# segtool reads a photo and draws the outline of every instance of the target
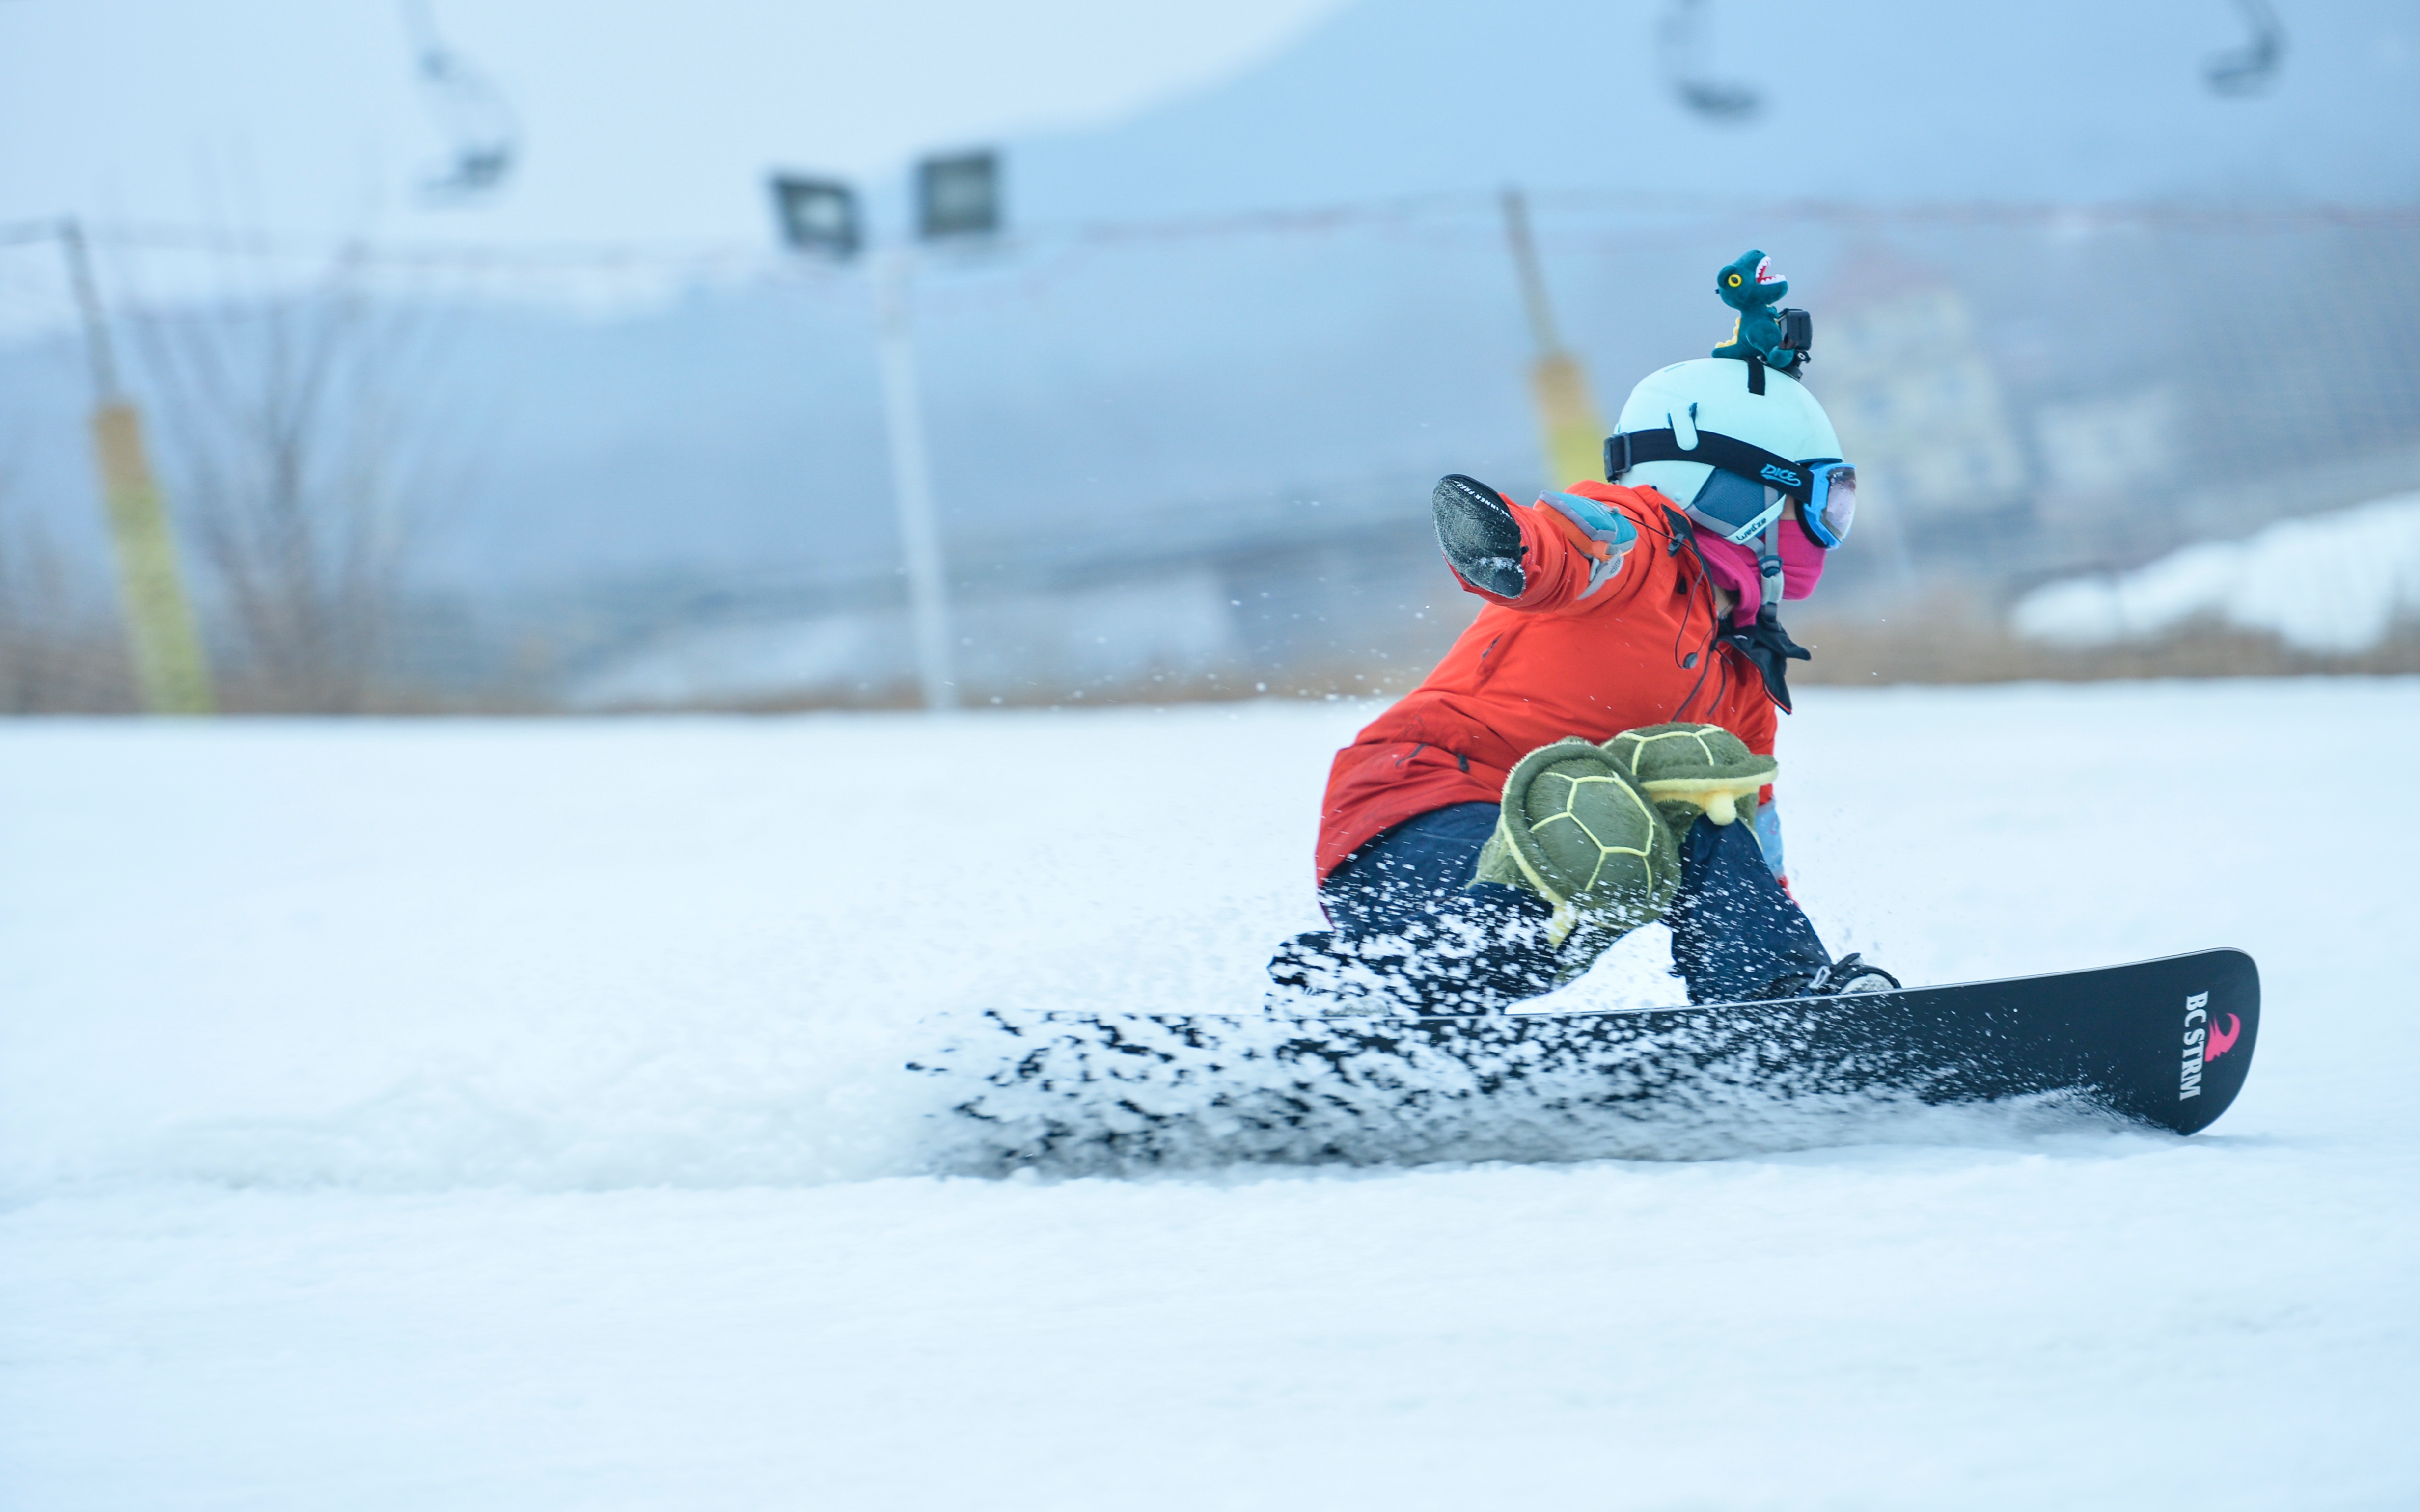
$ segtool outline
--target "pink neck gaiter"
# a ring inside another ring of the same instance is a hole
[[[1761,582],[1755,550],[1701,531],[1696,541],[1714,581],[1737,595],[1737,607],[1732,616],[1735,625],[1752,625],[1761,605]],[[1810,595],[1822,578],[1826,555],[1795,521],[1784,520],[1779,534],[1785,579],[1784,595],[1786,600],[1801,600]]]

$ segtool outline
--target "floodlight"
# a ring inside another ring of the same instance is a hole
[[[854,256],[861,246],[861,225],[856,193],[849,185],[834,180],[775,174],[769,182],[783,241],[796,251],[819,253],[843,259]]]
[[[1000,154],[989,148],[926,158],[917,166],[917,200],[920,236],[928,239],[997,233],[1002,221]]]

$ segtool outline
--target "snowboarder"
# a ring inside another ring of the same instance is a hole
[[[1282,997],[1330,1011],[1492,1012],[1577,977],[1621,933],[1660,917],[1671,926],[1674,965],[1697,1003],[1886,989],[1897,980],[1852,955],[1835,962],[1788,890],[1773,783],[1776,709],[1790,710],[1785,664],[1809,656],[1779,625],[1779,602],[1807,597],[1852,524],[1856,481],[1823,409],[1798,381],[1807,363],[1802,337],[1785,369],[1752,352],[1684,361],[1651,374],[1632,391],[1606,449],[1606,475],[1524,505],[1466,475],[1440,479],[1432,497],[1439,545],[1460,585],[1487,603],[1426,680],[1337,754],[1326,791],[1315,867],[1327,929],[1286,941],[1269,966]],[[1716,275],[1728,304],[1756,303],[1721,285],[1731,273],[1781,283],[1754,251]]]

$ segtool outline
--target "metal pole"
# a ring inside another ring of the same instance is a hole
[[[903,246],[878,254],[875,267],[879,356],[897,513],[908,582],[910,617],[919,676],[926,709],[939,713],[956,705],[945,567],[939,534],[923,424],[908,307],[912,253]]]
[[[120,385],[115,354],[90,264],[88,248],[78,222],[70,220],[61,223],[57,231],[65,252],[71,286],[85,332],[98,405],[107,406],[120,399]]]
[[[212,680],[194,617],[184,590],[165,502],[148,461],[138,410],[122,393],[114,351],[83,233],[75,221],[66,221],[58,230],[85,330],[96,393],[92,429],[104,501],[119,571],[120,591],[138,689],[147,711],[157,714],[209,715],[216,705]]]
[[[1525,196],[1519,189],[1504,189],[1501,199],[1508,239],[1538,357],[1543,360],[1560,354],[1561,348],[1528,221]]]
[[[1550,487],[1563,487],[1575,481],[1601,478],[1603,428],[1578,361],[1563,347],[1555,323],[1523,196],[1519,189],[1506,189],[1501,197],[1510,248],[1537,353],[1531,371],[1533,395],[1538,408]]]

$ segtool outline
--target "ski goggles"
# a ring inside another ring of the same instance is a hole
[[[1652,461],[1687,461],[1707,464],[1715,470],[1683,512],[1735,543],[1745,544],[1769,528],[1781,513],[1785,499],[1798,501],[1800,522],[1809,538],[1827,550],[1845,541],[1854,519],[1856,468],[1836,457],[1793,461],[1740,440],[1702,429],[1696,431],[1694,446],[1683,448],[1672,428],[1619,433],[1604,443],[1607,481],[1617,480],[1637,464]]]
[[[1854,523],[1857,488],[1856,467],[1839,460],[1820,460],[1803,464],[1810,475],[1810,495],[1800,505],[1799,519],[1810,538],[1828,550],[1846,539]]]

